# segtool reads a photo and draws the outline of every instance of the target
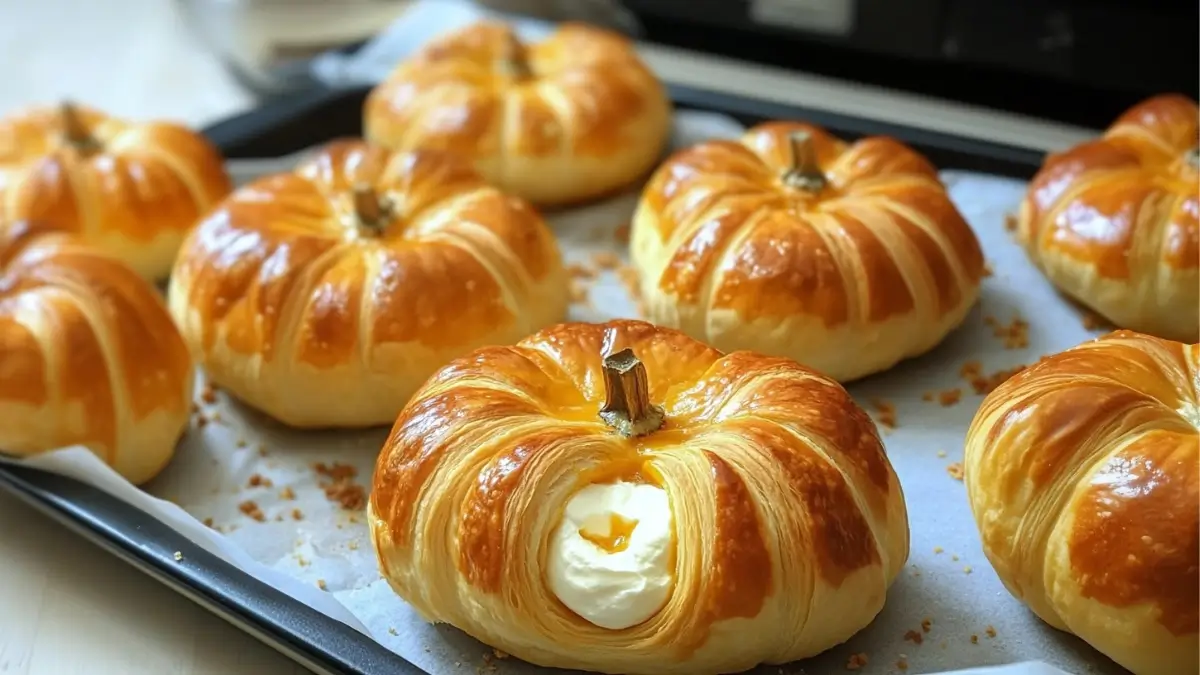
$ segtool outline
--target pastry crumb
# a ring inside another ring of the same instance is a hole
[[[972,566],[968,565],[964,566],[963,570],[965,574],[970,574],[974,571],[973,570]]]
[[[988,625],[985,629],[985,633],[989,639],[994,639],[997,635],[997,631],[992,625]]]
[[[569,277],[573,279],[593,279],[596,275],[596,270],[579,263],[571,263],[566,266],[566,270]]]
[[[269,488],[274,486],[270,478],[264,476],[256,472],[255,474],[251,475],[248,482],[248,487],[254,488],[257,487]]]
[[[992,328],[993,335],[1001,340],[1005,348],[1010,350],[1027,348],[1029,344],[1028,334],[1029,324],[1023,319],[1018,316],[1013,318],[1006,324],[1002,324],[994,317],[989,315],[984,317],[985,324]]]
[[[318,588],[324,591],[327,590],[327,585],[324,579],[317,579],[316,584]]]
[[[974,634],[972,634],[969,639],[971,644],[978,644],[978,635]]]
[[[940,554],[944,552],[944,551],[943,547],[939,546],[935,546],[933,550],[934,554]]]
[[[298,508],[294,508],[291,512],[291,516],[293,520],[298,521],[303,520],[304,516],[303,512]]]
[[[398,631],[393,627],[389,627],[388,630],[389,634],[394,635],[394,636],[398,635]]]
[[[927,617],[922,620],[921,624],[921,628],[924,633],[930,633],[933,624],[933,620]]]
[[[956,554],[952,554],[951,557],[952,561],[957,561],[959,560],[959,556]]]
[[[195,425],[197,429],[201,429],[207,425],[210,421],[208,417],[202,413],[198,413],[195,418]]]
[[[906,657],[902,656],[896,661],[895,665],[897,669],[903,672],[908,670],[909,665]]]
[[[266,518],[262,511],[255,501],[251,500],[247,500],[242,502],[238,505],[238,509],[245,515],[259,522],[264,522]]]
[[[217,403],[217,397],[216,388],[210,383],[206,382],[202,388],[200,396],[201,400],[206,404],[211,405]]]
[[[206,527],[210,528],[214,528],[214,522],[213,518],[209,517],[203,520],[202,522]]]
[[[591,257],[592,262],[599,268],[603,270],[611,270],[615,269],[621,265],[621,261],[618,255],[612,252],[605,251],[594,253]]]
[[[896,416],[896,410],[894,404],[880,399],[872,399],[871,402],[876,411],[876,418],[879,424],[889,429],[894,429],[897,423]]]
[[[920,631],[909,629],[904,635],[904,640],[912,642],[918,645],[922,644],[924,639],[923,635]]]
[[[938,397],[940,404],[944,407],[949,407],[955,405],[960,401],[962,394],[961,390],[957,388],[941,391]]]
[[[1012,214],[1006,214],[1004,221],[1004,226],[1005,230],[1011,232],[1015,231],[1018,227],[1018,220],[1016,216]]]
[[[182,552],[178,551],[175,551],[173,555],[175,561],[182,561],[184,556],[183,556]]]
[[[336,462],[329,464],[323,462],[319,462],[313,465],[313,470],[319,475],[337,481],[354,479],[357,475],[357,469],[351,465],[344,464]]]
[[[945,450],[938,450],[936,454],[938,458],[944,458],[948,455],[947,454]]]
[[[850,656],[845,667],[846,670],[858,670],[866,666],[869,661],[868,655],[864,653],[857,653]]]
[[[961,463],[957,462],[947,465],[946,470],[950,477],[961,482],[963,479],[963,467]]]
[[[571,304],[589,304],[589,289],[584,283],[577,279],[571,279],[569,286],[569,300]]]
[[[358,550],[359,546],[358,540],[352,540],[348,542],[348,547],[350,551]]]
[[[509,658],[510,656],[509,654],[499,649],[493,648],[493,654],[495,658],[503,660]]]
[[[324,492],[327,499],[340,505],[343,510],[356,511],[366,506],[366,490],[361,486],[352,481],[357,475],[357,470],[352,466],[335,462],[328,465],[324,463],[318,463],[313,467],[317,474],[330,480],[320,482],[320,486]]]
[[[279,494],[280,499],[287,500],[295,500],[295,494],[293,490],[290,486],[286,486],[282,488]]]

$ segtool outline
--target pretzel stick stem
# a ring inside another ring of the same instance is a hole
[[[81,118],[75,104],[69,101],[64,101],[58,106],[63,128],[63,135],[67,143],[74,147],[83,154],[90,154],[96,152],[99,148],[99,143],[93,136]]]
[[[360,226],[377,233],[384,228],[391,214],[388,206],[372,186],[364,183],[354,184],[352,191],[354,212]]]
[[[811,192],[818,192],[826,185],[826,179],[817,161],[815,145],[812,136],[808,131],[798,130],[789,134],[789,143],[791,158],[790,166],[783,175],[783,182],[790,187]]]
[[[527,49],[515,32],[510,31],[507,34],[502,57],[502,68],[514,79],[522,80],[531,77],[532,73],[529,65]]]
[[[650,402],[648,380],[645,365],[636,357],[630,348],[604,358],[603,366],[606,399],[599,416],[619,434],[625,437],[633,437],[647,434],[660,429],[665,420],[664,410]]]

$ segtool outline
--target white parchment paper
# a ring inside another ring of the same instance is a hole
[[[1041,660],[1073,672],[1124,672],[1076,639],[1048,628],[1007,594],[982,555],[961,482],[952,475],[961,458],[964,433],[981,398],[961,372],[965,363],[977,363],[975,379],[1033,362],[1041,355],[1068,348],[1100,332],[1086,329],[1081,312],[1057,295],[1011,240],[1003,224],[1025,190],[1019,181],[948,171],[942,175],[953,198],[979,236],[994,274],[984,281],[981,301],[959,329],[932,353],[850,387],[852,394],[880,421],[889,455],[901,479],[911,515],[911,561],[889,594],[885,609],[872,625],[845,644],[807,662],[758,670],[762,673],[824,673],[841,671],[854,661],[860,673],[922,673]],[[350,433],[314,433],[289,430],[202,384],[192,425],[170,467],[141,493],[85,451],[74,448],[48,453],[26,463],[93,483],[147,512],[252,575],[323,612],[358,629],[431,673],[489,672],[519,674],[543,671],[512,658],[504,658],[451,627],[425,625],[389,588],[378,573],[360,504],[387,429]],[[627,226],[637,201],[637,190],[602,203],[548,215],[568,259],[592,276],[579,275],[570,319],[593,321],[637,315],[624,281],[626,255],[619,231]],[[730,119],[704,113],[680,112],[671,145],[678,148],[707,138],[736,136],[743,129]],[[231,165],[238,182],[293,166],[294,158]],[[1025,665],[1012,672],[1035,672]]]

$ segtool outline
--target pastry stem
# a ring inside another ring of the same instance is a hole
[[[606,399],[599,416],[619,434],[625,437],[633,437],[648,434],[661,428],[665,419],[664,411],[650,402],[647,373],[644,364],[628,348],[604,358],[603,367]]]
[[[791,155],[791,164],[784,174],[782,179],[785,185],[794,188],[814,192],[818,192],[825,186],[826,180],[817,162],[815,147],[811,134],[807,131],[797,130],[788,135]]]
[[[364,183],[356,183],[353,187],[352,191],[355,216],[362,227],[376,232],[381,231],[386,224],[390,214],[387,206],[372,186]]]
[[[59,110],[63,128],[64,139],[79,152],[86,155],[96,152],[99,148],[99,144],[87,128],[81,119],[74,103],[66,100],[60,104]]]
[[[502,67],[509,76],[518,80],[523,80],[531,77],[532,73],[529,67],[527,49],[515,32],[509,31],[507,35],[502,58]]]

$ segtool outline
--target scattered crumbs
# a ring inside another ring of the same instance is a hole
[[[248,487],[262,487],[269,488],[273,486],[271,479],[260,474],[256,473],[251,475],[248,482]]]
[[[1016,230],[1018,226],[1018,221],[1016,217],[1012,214],[1006,214],[1004,221],[1004,227],[1006,231],[1012,232]]]
[[[968,565],[964,566],[963,570],[965,574],[970,574],[974,571],[973,570],[972,566]]]
[[[935,398],[936,394],[932,391],[925,391],[922,396],[922,400],[926,402],[932,402]]]
[[[197,404],[194,400],[191,404],[190,409],[191,414],[195,415],[200,413],[201,409],[198,403]]]
[[[389,634],[394,635],[392,636],[397,636],[398,634],[397,630],[393,627],[389,627],[388,630]]]
[[[896,668],[901,671],[907,671],[909,666],[907,659],[903,654],[898,659],[895,664]]]
[[[214,411],[210,416],[210,421],[215,423],[219,423],[223,420],[220,411]]]
[[[956,554],[952,554],[951,557],[952,561],[957,561],[959,560],[959,556]]]
[[[213,518],[209,517],[202,521],[205,526],[209,528],[214,528],[214,522]]]
[[[211,383],[206,382],[203,386],[200,396],[203,402],[210,405],[215,404],[217,400],[216,390]]]
[[[297,563],[299,567],[307,567],[311,562],[298,553],[294,553],[293,556]]]
[[[923,635],[920,631],[909,629],[904,635],[904,639],[918,645],[922,644],[924,639]]]
[[[896,426],[896,412],[894,404],[880,399],[872,399],[871,403],[876,410],[876,418],[879,424],[889,429],[894,429]]]
[[[303,520],[304,516],[303,512],[298,508],[294,508],[291,513],[292,520],[298,521]]]
[[[944,551],[943,547],[939,546],[935,546],[933,550],[934,554],[940,554],[944,552]]]
[[[493,654],[496,658],[501,660],[509,658],[510,656],[509,654],[499,649],[493,649]]]
[[[183,560],[183,556],[182,552],[178,551],[175,551],[173,555],[175,561],[181,561]]]
[[[921,628],[924,633],[930,633],[933,624],[933,620],[927,617],[922,620],[921,624]]]
[[[630,237],[630,226],[627,222],[617,227],[614,232],[614,239],[621,244],[628,244]]]
[[[944,407],[952,406],[956,404],[960,401],[962,394],[961,390],[957,388],[941,391],[938,396],[939,403]]]
[[[1002,383],[1027,367],[1022,364],[1009,369],[1002,369],[990,374],[985,374],[980,363],[976,361],[971,361],[964,364],[960,370],[960,376],[971,384],[974,391],[977,395],[985,395],[990,393]]]
[[[589,300],[588,288],[584,283],[577,279],[571,279],[569,286],[569,302],[572,304],[587,304]]]
[[[202,413],[197,413],[195,420],[196,429],[200,429],[207,425],[210,419]]]
[[[857,653],[850,656],[845,667],[846,670],[858,670],[866,666],[869,661],[867,654],[863,653]]]
[[[575,279],[591,279],[596,276],[596,272],[594,269],[578,263],[571,263],[566,266],[566,270],[570,278]]]
[[[239,450],[248,446],[248,442],[243,438],[238,438],[236,441],[236,446]]]
[[[324,579],[317,579],[316,584],[318,588],[324,591],[328,589]]]
[[[946,467],[947,472],[953,479],[961,481],[963,480],[963,467],[961,463],[955,462]]]
[[[358,540],[352,540],[348,542],[348,547],[350,551],[358,550],[359,546]]]
[[[982,276],[986,278],[994,276],[994,271],[992,267],[990,262],[985,262],[983,268],[983,272]]]
[[[945,450],[938,450],[936,454],[938,458],[944,458],[948,455],[947,454]]]
[[[240,503],[238,507],[241,512],[247,516],[257,521],[261,522],[265,522],[265,515],[255,501],[251,500],[247,500]]]
[[[609,251],[594,253],[591,257],[592,262],[599,268],[605,270],[614,270],[622,264],[618,255]]]
[[[1014,317],[1008,324],[1002,324],[994,316],[984,316],[984,321],[992,330],[994,337],[1001,339],[1006,349],[1022,349],[1028,347],[1028,334],[1029,324],[1020,317]]]
[[[318,463],[314,465],[314,469],[319,476],[329,479],[320,483],[327,499],[340,505],[344,510],[357,511],[365,507],[366,501],[366,490],[361,486],[352,481],[357,475],[357,471],[353,466],[334,462],[333,464]]]
[[[989,639],[993,639],[997,636],[997,632],[992,625],[988,625],[985,629],[985,633]]]
[[[973,634],[971,635],[970,636],[970,643],[973,644],[978,644],[978,636],[979,635]]]
[[[293,490],[290,486],[286,486],[280,491],[279,495],[280,499],[287,500],[295,500],[295,494]]]

